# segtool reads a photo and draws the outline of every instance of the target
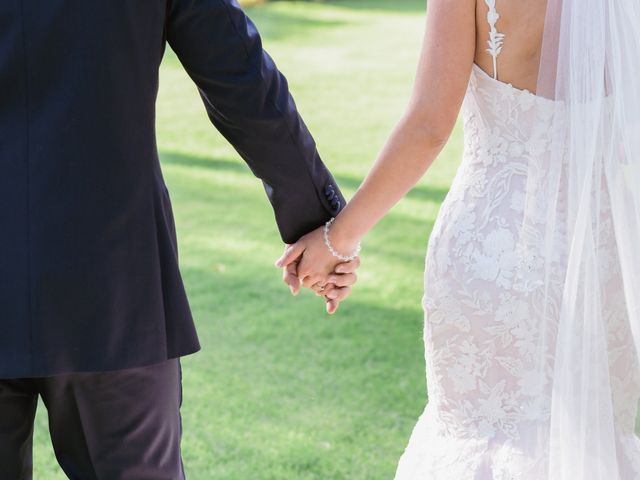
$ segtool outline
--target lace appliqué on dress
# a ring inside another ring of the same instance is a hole
[[[487,41],[488,48],[485,50],[492,56],[493,62],[493,75],[494,79],[498,79],[497,72],[497,57],[501,51],[505,36],[504,34],[497,31],[496,24],[500,16],[496,9],[496,0],[484,0],[489,9],[486,17],[490,27],[489,39]]]
[[[538,439],[547,438],[554,352],[540,351],[541,315],[557,315],[559,305],[543,305],[544,261],[556,266],[550,284],[562,291],[564,252],[558,250],[553,259],[543,259],[546,219],[536,213],[547,211],[548,193],[543,189],[553,134],[553,110],[550,101],[498,81],[474,66],[462,111],[465,135],[463,158],[450,191],[444,201],[430,237],[426,261],[424,306],[425,314],[424,336],[429,404],[414,433],[397,471],[396,480],[479,480],[537,480],[548,477],[548,453],[539,449]],[[615,401],[621,451],[630,458],[640,455],[640,448],[633,432],[640,380],[634,354],[628,350],[624,306],[612,296],[608,332],[612,383],[615,387]],[[601,248],[610,250],[611,261],[601,264],[603,281],[613,282],[608,291],[619,291],[613,238],[601,238]],[[564,198],[558,198],[557,245],[564,245]],[[604,208],[602,222],[609,221]],[[555,332],[546,332],[552,339]]]

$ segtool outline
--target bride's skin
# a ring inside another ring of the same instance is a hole
[[[327,313],[332,314],[338,310],[340,303],[350,295],[353,286],[357,280],[356,272],[360,265],[360,259],[357,258],[349,262],[338,264],[335,268],[331,284],[327,284],[324,290],[315,289],[318,296],[323,296],[325,299]],[[297,270],[299,259],[296,259],[283,267],[283,280],[289,287],[294,296],[298,294],[300,289],[301,284]]]
[[[475,51],[475,0],[430,0],[425,38],[413,94],[405,114],[397,125],[367,177],[351,201],[339,215],[330,230],[330,239],[337,251],[345,255],[350,255],[364,236],[420,179],[444,146],[455,124],[467,86]],[[338,262],[324,244],[322,227],[308,234],[287,249],[277,264],[283,268],[303,255],[296,271],[304,286],[311,287],[318,283],[333,283],[336,279],[332,273]]]
[[[350,255],[364,236],[421,178],[445,145],[455,125],[468,84],[474,61],[487,72],[492,70],[492,59],[485,51],[485,40],[488,36],[487,8],[483,0],[429,0],[426,31],[413,93],[405,113],[395,128],[371,170],[352,200],[339,215],[330,230],[330,239],[335,249],[344,255]],[[501,55],[499,70],[500,80],[511,82],[517,87],[533,89],[536,84],[540,42],[544,21],[545,1],[534,2],[518,0],[504,3],[501,9],[503,15],[498,24],[502,32],[514,39]],[[329,285],[323,294],[333,291],[330,285],[341,279],[333,272],[338,262],[324,244],[322,227],[301,238],[296,244],[289,246],[276,265],[286,268],[299,260],[297,274],[304,286],[318,290],[318,286]]]

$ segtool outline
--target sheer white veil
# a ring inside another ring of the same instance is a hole
[[[544,223],[544,273],[537,279],[544,284],[542,301],[539,370],[542,395],[550,395],[549,431],[539,448],[548,449],[548,478],[554,480],[592,479],[625,480],[633,478],[628,465],[640,462],[634,428],[639,393],[640,306],[640,0],[548,0],[547,12],[537,93],[548,109],[554,134],[546,153],[531,161],[527,187],[524,226]]]

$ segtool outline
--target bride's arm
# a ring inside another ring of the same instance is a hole
[[[345,255],[351,253],[360,240],[421,178],[444,146],[454,127],[468,83],[475,52],[475,0],[429,0],[426,31],[413,93],[405,113],[395,128],[371,170],[351,201],[340,214],[331,227],[330,238],[336,250]],[[337,262],[322,243],[322,231],[316,230],[301,239],[282,260],[285,265],[289,258],[297,258],[303,250],[305,255],[299,265],[298,273],[306,287],[323,280]]]

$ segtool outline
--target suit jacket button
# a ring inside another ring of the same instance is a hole
[[[329,195],[331,193],[335,193],[334,191],[334,187],[330,184],[328,184],[325,188],[325,195]]]
[[[327,198],[330,202],[333,200],[336,195],[334,191],[332,189],[330,192],[326,194]]]
[[[341,206],[341,202],[337,200],[332,203],[332,206],[335,211],[339,210]]]

